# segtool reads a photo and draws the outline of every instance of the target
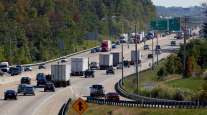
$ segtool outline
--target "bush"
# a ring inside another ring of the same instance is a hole
[[[182,101],[183,101],[185,97],[184,96],[183,92],[179,89],[177,89],[175,94],[174,95],[173,99],[175,100]]]
[[[167,74],[166,70],[164,70],[166,69],[162,67],[158,70],[157,74],[158,76],[158,80],[164,80],[164,78]]]

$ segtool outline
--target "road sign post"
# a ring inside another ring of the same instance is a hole
[[[83,114],[88,107],[87,103],[82,99],[80,98],[74,102],[72,106],[74,110],[80,114],[81,115]]]

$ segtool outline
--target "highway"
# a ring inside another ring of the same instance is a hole
[[[96,71],[95,76],[95,78],[87,78],[75,77],[71,77],[71,86],[64,88],[57,88],[56,92],[54,93],[47,93],[43,92],[43,89],[39,88],[35,88],[36,94],[36,96],[19,96],[17,101],[4,101],[3,98],[3,90],[11,88],[15,90],[20,81],[20,78],[24,76],[28,76],[32,78],[33,80],[32,85],[36,85],[34,79],[37,73],[42,72],[47,73],[45,74],[50,73],[50,66],[53,63],[51,63],[47,64],[47,69],[43,70],[41,70],[37,69],[37,67],[33,67],[33,71],[31,72],[27,72],[17,76],[13,77],[5,77],[0,79],[0,111],[1,115],[57,115],[63,103],[70,97],[74,99],[78,98],[79,97],[84,97],[89,95],[89,87],[94,84],[101,84],[105,87],[105,92],[109,92],[114,91],[114,85],[121,77],[121,70],[117,70],[115,71],[115,75],[107,75],[106,76],[105,71],[99,71],[101,70]],[[140,49],[142,53],[142,62],[141,69],[145,69],[149,67],[149,63],[151,63],[151,59],[147,59],[147,54],[152,52],[149,50],[143,50],[143,43],[138,45],[138,49]],[[174,39],[174,35],[172,35],[162,38],[159,39],[159,45],[160,43],[162,49],[169,48],[173,48],[170,46],[170,41]],[[84,57],[88,57],[90,61],[94,61],[98,62],[98,55],[101,53],[95,53],[91,54],[90,52],[86,52],[71,57],[80,57],[78,56]],[[127,44],[124,44],[124,58],[130,60],[130,55],[132,48],[134,51],[134,44],[130,44],[130,46],[128,49]],[[129,68],[125,68],[124,71],[124,75],[126,76],[131,74],[135,72],[135,68],[136,67],[132,66]],[[171,54],[167,52],[160,54],[159,59],[161,59],[166,57]],[[118,51],[122,50],[121,49],[119,45],[118,48],[112,50],[112,52]],[[176,40],[177,44],[182,43],[183,40]],[[145,43],[151,45],[151,40],[150,40]],[[156,44],[156,40],[154,40],[154,47]],[[70,58],[68,58],[69,62],[67,63],[70,63],[71,56]],[[56,62],[52,62],[54,63],[58,63]],[[120,99],[124,99],[123,97]],[[156,57],[155,60],[156,62]]]

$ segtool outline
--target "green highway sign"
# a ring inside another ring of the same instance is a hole
[[[150,25],[152,30],[165,31],[180,31],[181,29],[181,27],[180,18],[174,18],[170,19],[162,19],[151,21]]]
[[[181,31],[181,23],[180,18],[172,18],[174,19],[169,19],[169,31]]]
[[[151,24],[151,29],[153,30],[157,30],[164,31],[168,29],[168,23],[166,19],[158,19],[160,20],[152,21]]]

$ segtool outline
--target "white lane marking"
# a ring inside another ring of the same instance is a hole
[[[64,89],[60,89],[59,91],[54,93],[54,94],[50,96],[46,99],[41,102],[43,103],[40,103],[38,107],[37,107],[33,110],[32,115],[35,115],[43,104],[44,104],[58,94],[59,94],[64,91],[66,91]]]

